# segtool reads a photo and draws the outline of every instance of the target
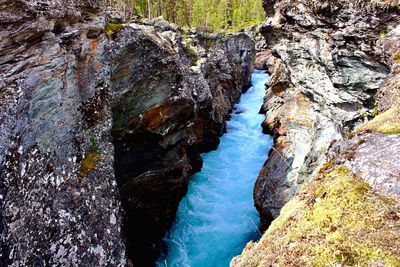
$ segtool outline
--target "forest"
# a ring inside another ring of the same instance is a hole
[[[195,27],[203,31],[213,32],[234,30],[236,31],[254,25],[263,21],[264,17],[264,11],[261,4],[261,0],[110,0],[109,5],[117,9],[124,14],[126,18],[137,16],[150,19],[161,16],[168,21],[174,23],[182,27]]]

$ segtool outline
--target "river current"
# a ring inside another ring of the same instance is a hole
[[[258,228],[259,220],[258,213],[254,207],[253,192],[255,181],[267,157],[268,152],[274,142],[271,137],[262,133],[261,126],[264,116],[259,114],[265,93],[264,85],[269,75],[257,70],[252,76],[252,87],[242,95],[240,101],[235,107],[231,120],[227,122],[227,133],[221,138],[221,142],[217,150],[203,154],[204,164],[202,170],[191,178],[187,195],[182,200],[179,206],[176,219],[170,231],[164,239],[168,248],[168,254],[158,261],[157,266],[180,267],[227,267],[232,258],[241,253],[247,242],[259,238]]]

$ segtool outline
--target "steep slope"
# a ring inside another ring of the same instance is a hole
[[[322,1],[314,3],[307,1],[298,1],[294,3],[287,1],[265,1],[266,9],[274,15],[268,18],[261,28],[263,34],[271,49],[272,55],[270,69],[272,76],[269,82],[263,110],[266,114],[264,125],[265,132],[273,134],[275,138],[275,145],[256,184],[255,193],[256,206],[262,214],[264,228],[272,218],[276,217],[284,204],[297,192],[301,185],[314,171],[319,166],[326,161],[325,153],[333,140],[340,140],[346,137],[356,123],[369,116],[368,110],[374,109],[375,100],[374,95],[390,71],[390,64],[383,59],[383,48],[378,45],[380,34],[395,28],[399,19],[397,7],[380,8],[379,6],[372,7],[347,1]]]
[[[249,81],[255,54],[253,41],[245,34],[231,35],[214,41],[205,36],[203,42],[211,44],[206,50],[200,43],[193,45],[198,38],[194,35],[183,45],[178,31],[164,31],[158,32],[152,27],[131,24],[124,30],[116,34],[112,49],[113,62],[111,78],[113,95],[112,105],[114,120],[113,133],[115,148],[115,168],[123,205],[128,218],[125,227],[132,256],[140,266],[151,265],[157,258],[162,245],[161,240],[173,220],[180,201],[186,192],[190,176],[201,169],[202,161],[199,153],[216,148],[219,143],[219,139],[226,127],[225,122],[244,89],[249,86]],[[201,51],[204,52],[202,58],[198,58]]]

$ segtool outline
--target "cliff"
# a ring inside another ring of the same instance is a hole
[[[182,32],[167,23],[159,21],[150,26],[134,24],[124,26],[107,23],[103,1],[0,1],[0,141],[0,265],[23,266],[61,265],[66,266],[125,266],[128,258],[135,264],[151,265],[159,249],[152,249],[172,220],[180,199],[186,190],[189,176],[201,168],[200,153],[216,147],[232,107],[248,84],[254,58],[254,43],[244,34],[232,35],[221,38],[203,38],[207,44],[203,47],[196,34],[187,39]]]
[[[264,132],[274,134],[275,144],[259,176],[254,191],[255,204],[260,213],[262,222],[261,229],[268,229],[258,243],[250,243],[241,255],[232,261],[231,266],[328,266],[338,264],[349,266],[398,266],[400,261],[399,247],[399,160],[397,150],[400,144],[398,111],[399,107],[399,13],[397,1],[371,1],[367,2],[347,1],[263,1],[269,16],[262,27],[262,32],[271,50],[262,63],[272,73],[262,111],[266,114]]]
[[[225,122],[244,89],[248,87],[255,55],[254,44],[247,35],[239,34],[216,39],[197,33],[186,38],[176,31],[157,31],[152,27],[132,24],[116,34],[111,50],[112,59],[111,80],[113,94],[112,109],[114,123],[112,132],[115,148],[115,171],[124,210],[127,216],[125,228],[132,256],[140,266],[144,266],[156,260],[162,247],[161,239],[174,219],[180,200],[186,193],[190,176],[201,169],[202,163],[200,153],[214,149],[218,146],[220,136],[224,133],[226,126]]]

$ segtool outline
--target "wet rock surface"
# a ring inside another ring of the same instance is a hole
[[[255,53],[254,44],[246,34],[210,37],[195,32],[187,39],[175,26],[159,19],[149,26],[134,24],[126,25],[124,30],[105,33],[106,17],[102,1],[4,1],[0,3],[0,142],[0,233],[0,265],[29,266],[66,265],[125,266],[128,258],[140,266],[152,265],[158,254],[160,238],[173,219],[180,199],[185,193],[190,175],[201,169],[202,161],[199,153],[216,148],[219,138],[225,129],[225,121],[241,94],[249,85]]]
[[[266,119],[263,125],[265,132],[275,135],[275,145],[257,181],[254,192],[255,204],[261,215],[262,221],[261,229],[266,229],[271,220],[277,217],[282,207],[316,171],[327,159],[325,155],[333,140],[346,139],[348,134],[373,111],[377,92],[383,92],[383,87],[389,74],[396,70],[390,61],[397,47],[393,32],[399,21],[399,12],[394,6],[358,5],[350,1],[320,1],[313,3],[306,1],[263,1],[265,7],[269,16],[260,29],[271,51],[271,57],[265,51],[256,62],[273,75],[267,85],[267,92],[262,112],[266,114]],[[383,36],[383,30],[390,33]],[[391,49],[392,55],[385,53]]]

